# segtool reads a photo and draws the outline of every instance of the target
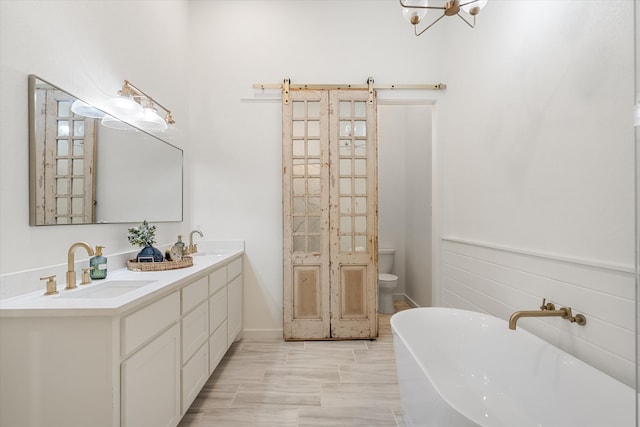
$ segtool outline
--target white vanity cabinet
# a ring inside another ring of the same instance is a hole
[[[74,300],[73,306],[62,311],[43,309],[41,302],[33,311],[3,312],[0,321],[0,426],[41,427],[75,426],[110,427],[169,427],[176,426],[234,340],[239,339],[242,326],[242,253],[236,253],[222,260],[218,257],[207,266],[187,272],[145,297],[130,301],[122,308],[97,308],[93,311]]]

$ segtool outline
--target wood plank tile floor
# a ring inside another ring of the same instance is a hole
[[[389,323],[390,315],[381,315],[379,317],[379,336],[377,340],[287,342],[277,339],[269,340],[243,339],[233,344],[181,421],[178,427],[288,427],[369,426],[404,427],[398,388],[392,337]],[[396,301],[396,311],[410,307],[403,302]]]

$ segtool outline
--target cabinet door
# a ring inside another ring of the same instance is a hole
[[[135,353],[121,364],[121,418],[123,427],[161,427],[177,425],[180,419],[180,329],[177,323],[154,340]]]
[[[228,339],[227,343],[228,345],[232,344],[235,340],[239,339],[242,327],[242,319],[243,315],[242,308],[243,297],[242,288],[242,276],[237,276],[228,286],[227,292],[228,298],[228,305],[227,314],[228,318],[227,322],[228,334]]]

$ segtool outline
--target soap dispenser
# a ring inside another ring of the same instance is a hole
[[[107,259],[102,254],[102,250],[105,246],[96,246],[95,256],[90,259],[90,275],[91,279],[105,279],[107,276]]]

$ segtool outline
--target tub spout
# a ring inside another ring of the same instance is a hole
[[[546,303],[544,298],[540,310],[522,311],[517,311],[512,314],[509,320],[509,329],[515,330],[518,319],[525,317],[560,317],[578,325],[582,325],[586,324],[586,319],[584,315],[580,314],[573,316],[571,307],[563,307],[558,310],[555,310],[555,306],[551,303]]]

